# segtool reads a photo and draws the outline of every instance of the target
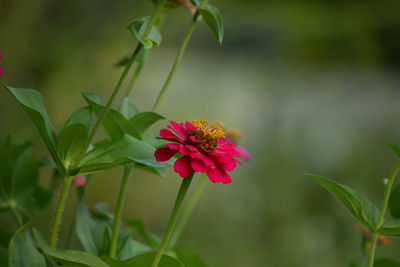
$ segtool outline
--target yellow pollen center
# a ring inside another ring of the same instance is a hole
[[[215,124],[206,120],[202,119],[197,120],[193,120],[191,121],[195,128],[196,129],[191,130],[189,134],[195,138],[199,142],[195,144],[197,148],[204,152],[210,150],[215,151],[218,145],[218,138],[225,138],[225,133],[222,128]]]

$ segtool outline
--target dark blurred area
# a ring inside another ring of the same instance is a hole
[[[222,11],[225,28],[224,42],[221,48],[204,22],[198,24],[177,73],[158,111],[171,120],[180,121],[201,118],[224,121],[227,126],[240,129],[244,136],[240,143],[252,153],[253,158],[232,173],[233,182],[227,185],[209,183],[178,244],[198,251],[210,266],[348,266],[350,261],[359,261],[361,254],[361,236],[353,227],[355,220],[327,191],[304,176],[306,172],[317,173],[353,187],[368,197],[380,208],[384,189],[382,179],[388,176],[395,163],[395,157],[384,142],[400,143],[400,132],[398,102],[400,98],[400,1],[262,1],[215,0],[210,2]],[[0,0],[0,51],[3,55],[4,82],[14,87],[33,88],[41,92],[51,120],[57,131],[71,112],[85,104],[80,91],[100,92],[104,99],[109,98],[122,70],[112,65],[137,45],[125,27],[131,20],[150,14],[154,8],[152,2],[145,0],[97,1]],[[133,101],[142,111],[150,109],[172,65],[178,49],[190,22],[191,15],[183,8],[170,11],[166,16],[162,29],[163,41],[160,48],[154,48],[132,96]],[[181,179],[170,170],[166,180],[140,171],[134,171],[123,218],[143,217],[151,230],[163,234]],[[39,159],[48,156],[38,134],[22,109],[5,90],[0,90],[0,142],[9,134],[22,141],[33,140],[35,153]],[[88,194],[89,205],[106,200],[114,208],[120,180],[121,168],[93,175]],[[55,198],[44,214],[34,213],[34,224],[46,234],[55,204]],[[392,246],[377,249],[377,258],[389,255],[400,260],[398,254],[399,244],[397,240]],[[64,226],[70,223],[76,202],[76,195],[72,191],[65,215]],[[49,170],[43,169],[41,183],[49,183]],[[8,214],[0,214],[0,224],[11,224]],[[152,131],[158,131],[166,122],[156,124]],[[67,235],[65,226],[60,235]]]

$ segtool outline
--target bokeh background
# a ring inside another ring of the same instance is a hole
[[[233,183],[226,185],[209,183],[178,244],[197,250],[211,266],[347,266],[350,261],[359,261],[361,236],[354,228],[355,221],[328,192],[304,176],[306,172],[317,173],[354,187],[380,206],[384,188],[381,180],[388,176],[396,160],[384,142],[400,143],[399,107],[400,25],[400,1],[263,1],[213,0],[213,4],[222,11],[225,27],[225,39],[221,48],[204,23],[199,23],[176,75],[159,109],[160,113],[173,120],[182,121],[200,117],[225,122],[227,126],[240,129],[244,136],[240,143],[252,153],[253,158],[232,173]],[[108,98],[122,70],[112,65],[135,47],[136,43],[125,27],[131,20],[152,13],[152,1],[140,0],[107,1],[103,0],[67,1],[34,0],[0,0],[0,51],[4,56],[2,66],[5,72],[2,80],[15,87],[35,88],[42,93],[47,110],[57,130],[73,110],[86,104],[79,92],[92,91]],[[151,231],[163,234],[181,179],[171,172],[164,179],[136,170],[130,184],[123,219],[143,217]],[[172,64],[191,18],[184,8],[169,12],[162,29],[163,41],[161,47],[153,50],[131,99],[141,110],[150,110]],[[0,92],[0,142],[9,134],[23,141],[33,139],[35,153],[39,159],[47,156],[39,136],[26,114],[3,88]],[[90,205],[107,200],[113,210],[120,181],[121,167],[93,176],[87,199]],[[44,214],[34,213],[34,225],[47,233],[55,203],[55,198]],[[66,211],[62,236],[71,220],[76,198],[72,192]],[[378,248],[377,256],[391,255],[398,259],[399,241],[386,248]],[[49,170],[44,169],[40,178],[43,185],[49,182]],[[1,224],[11,224],[8,214],[0,214]],[[154,126],[154,132],[165,126],[164,122]]]

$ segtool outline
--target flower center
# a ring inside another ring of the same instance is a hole
[[[196,120],[191,121],[195,128],[189,132],[189,135],[193,137],[198,141],[194,144],[199,150],[203,152],[208,151],[216,151],[218,144],[218,139],[222,137],[223,138],[225,137],[225,133],[222,128],[213,123],[203,119]]]

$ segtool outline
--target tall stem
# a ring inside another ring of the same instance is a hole
[[[161,90],[160,91],[155,103],[152,109],[153,112],[156,111],[164,95],[170,84],[179,64],[181,60],[187,45],[190,39],[194,29],[196,23],[198,20],[199,14],[198,10],[194,15],[191,23],[183,41],[176,58],[173,66]],[[203,0],[201,7],[204,7],[208,1],[207,0]]]
[[[50,247],[54,249],[56,248],[57,238],[58,233],[62,215],[67,197],[70,186],[73,178],[64,176],[63,178],[62,176],[62,182],[61,189],[58,200],[53,223],[51,230],[50,245]]]
[[[207,183],[208,178],[204,175],[200,180],[195,189],[193,193],[190,197],[187,204],[184,208],[180,217],[176,225],[175,230],[171,237],[168,247],[173,248],[176,244],[185,226],[187,221],[191,214],[199,199],[202,194]]]
[[[163,253],[167,245],[169,239],[172,233],[181,207],[193,177],[194,173],[194,171],[189,177],[183,178],[176,200],[167,229],[165,233],[161,244],[152,264],[152,267],[157,267],[161,259]]]
[[[375,231],[372,236],[372,241],[369,259],[369,267],[373,267],[375,250],[378,237],[379,236],[377,232],[381,227],[384,221],[384,215],[386,211],[392,187],[395,179],[400,169],[400,160],[396,165],[391,174],[387,185],[385,190],[383,203],[377,223]]]
[[[127,191],[127,187],[129,183],[131,171],[132,171],[132,166],[125,166],[121,183],[118,197],[117,204],[114,221],[110,248],[109,252],[109,256],[111,257],[115,257],[119,232],[119,227],[121,220],[122,212],[126,196]]]
[[[126,97],[130,97],[131,93],[132,93],[138,79],[142,71],[143,67],[148,55],[150,50],[144,50],[142,53],[142,57],[137,66],[132,76],[131,80],[129,84],[128,89],[125,95]]]
[[[73,167],[78,166],[94,137],[96,132],[110,109],[112,104],[118,93],[123,83],[135,60],[143,48],[143,44],[139,43],[134,51],[125,68],[111,96],[93,128],[86,143],[79,156],[73,165]],[[160,0],[156,7],[156,8],[152,15],[148,25],[144,34],[143,35],[143,39],[146,39],[161,13],[164,6],[167,0]]]

